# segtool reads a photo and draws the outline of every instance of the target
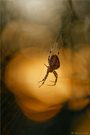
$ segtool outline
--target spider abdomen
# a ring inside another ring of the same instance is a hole
[[[59,59],[57,55],[52,55],[49,60],[49,65],[54,71],[54,69],[58,69],[60,67],[60,63]]]

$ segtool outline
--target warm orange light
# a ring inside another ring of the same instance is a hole
[[[9,63],[6,69],[5,76],[6,83],[10,90],[17,95],[25,97],[25,95],[28,97],[32,97],[48,105],[54,105],[62,103],[68,100],[70,98],[72,103],[74,97],[77,101],[77,98],[80,98],[87,94],[87,91],[89,94],[90,83],[87,84],[87,81],[81,79],[79,76],[82,72],[84,67],[80,65],[83,64],[84,63],[79,63],[83,61],[81,61],[76,57],[74,58],[77,58],[77,62],[78,66],[77,68],[76,63],[72,63],[70,54],[69,50],[67,50],[61,54],[60,55],[61,67],[57,70],[58,76],[57,84],[54,86],[49,86],[47,85],[52,83],[49,81],[51,81],[55,79],[55,78],[52,72],[49,74],[45,83],[42,87],[39,88],[40,83],[38,82],[41,81],[43,79],[47,71],[47,68],[43,65],[46,64],[48,65],[48,53],[41,53],[43,52],[39,50],[41,49],[37,49],[35,50],[31,49],[27,52],[17,54],[15,58]],[[76,72],[78,76],[73,76],[73,72],[74,73]],[[72,67],[72,64],[76,65]],[[73,58],[74,62],[76,61]]]

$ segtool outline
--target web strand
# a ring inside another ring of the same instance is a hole
[[[61,51],[63,47],[63,43],[64,45],[63,40],[62,33],[63,32],[59,31],[57,36],[56,37],[54,41],[55,42],[50,45],[51,47],[50,53],[53,52],[58,51],[58,54],[60,50]]]

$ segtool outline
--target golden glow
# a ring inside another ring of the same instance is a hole
[[[84,68],[81,64],[83,65],[79,58],[78,57],[74,57],[77,58],[77,63],[79,68],[72,68],[71,56],[70,50],[64,50],[63,54],[60,54],[61,67],[57,70],[58,76],[58,80],[56,86],[48,86],[46,85],[51,83],[49,82],[55,79],[53,74],[51,72],[49,75],[44,85],[41,85],[43,86],[39,88],[39,81],[43,79],[46,73],[47,69],[44,65],[45,64],[49,65],[48,64],[47,57],[48,57],[48,53],[42,52],[43,51],[39,48],[40,49],[35,49],[29,48],[31,49],[25,52],[25,50],[20,53],[16,55],[16,57],[12,59],[12,60],[8,65],[6,69],[5,76],[5,81],[10,90],[14,93],[20,97],[22,97],[22,100],[20,99],[25,105],[25,107],[28,106],[29,110],[42,111],[48,110],[50,106],[57,106],[58,109],[64,102],[69,100],[69,104],[68,104],[70,109],[80,109],[84,107],[90,102],[89,100],[85,101],[81,100],[82,97],[90,93],[90,83],[86,81],[85,81],[78,77],[73,75],[74,72],[78,73],[78,76],[82,73]],[[77,98],[81,98],[78,100],[78,104],[77,102]],[[75,62],[74,58],[73,61]],[[87,71],[86,68],[85,71]],[[80,63],[80,68],[79,66]],[[28,98],[29,96],[29,100]]]
[[[41,52],[41,54],[38,54],[38,50],[37,53],[35,52],[34,51],[35,55],[34,57],[33,52],[28,58],[28,53],[26,56],[22,54],[17,55],[7,67],[6,72],[6,80],[7,84],[10,88],[11,89],[16,93],[21,91],[21,93],[27,93],[32,94],[39,99],[50,104],[55,104],[59,102],[63,102],[64,99],[65,101],[67,96],[67,99],[70,95],[69,81],[68,78],[64,78],[64,73],[65,69],[62,67],[57,70],[58,76],[58,80],[56,86],[47,86],[47,84],[51,84],[51,82],[49,81],[55,80],[53,73],[50,73],[44,85],[40,88],[39,87],[39,81],[43,79],[46,73],[47,69],[44,65],[45,64],[49,65],[47,59],[48,55],[46,52],[43,56]],[[68,67],[67,69],[69,70]],[[30,55],[30,52],[29,53]]]

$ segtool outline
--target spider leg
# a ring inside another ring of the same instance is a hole
[[[47,85],[49,86],[53,86],[56,85],[58,77],[58,75],[56,71],[53,71],[53,73],[55,77],[55,81],[50,81],[55,83],[51,85]]]
[[[53,71],[54,77],[55,75],[55,80],[54,85],[56,85],[58,77],[58,75],[56,71]]]
[[[48,67],[45,63],[44,65],[48,68]]]
[[[49,73],[47,69],[47,72],[44,78],[40,81],[39,82],[39,83],[42,82],[40,86],[39,85],[39,89],[45,82],[47,78]]]

